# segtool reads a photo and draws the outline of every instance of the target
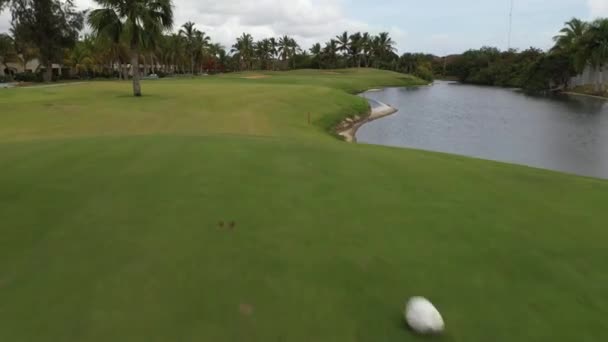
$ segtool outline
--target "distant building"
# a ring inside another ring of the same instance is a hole
[[[19,62],[12,62],[6,63],[7,67],[0,65],[0,77],[10,74],[14,76],[19,73],[28,72],[37,72],[42,69],[43,70],[46,68],[40,64],[39,60],[36,58],[27,62],[25,66]],[[61,68],[60,64],[51,64],[54,71],[60,72]]]

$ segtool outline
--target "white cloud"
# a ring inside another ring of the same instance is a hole
[[[344,31],[368,31],[375,34],[381,31],[389,31],[399,47],[403,47],[407,33],[397,27],[374,27],[362,22],[346,17],[343,0],[257,0],[253,1],[233,0],[174,0],[175,30],[187,21],[194,21],[198,29],[206,32],[214,40],[229,48],[234,42],[235,38],[245,32],[252,34],[257,39],[287,35],[293,36],[304,49],[317,42],[324,42]],[[10,14],[7,10],[0,14],[0,32],[6,32],[10,27]],[[76,0],[77,6],[82,9],[93,8],[97,7],[93,0]]]
[[[608,0],[587,0],[588,7],[592,18],[603,17],[608,17]]]
[[[174,0],[175,32],[185,21],[194,21],[198,29],[207,33],[214,40],[229,48],[234,42],[236,37],[246,32],[251,34],[257,39],[287,35],[293,36],[303,48],[309,48],[313,43],[326,41],[345,31],[367,31],[374,34],[384,31],[389,31],[399,47],[404,48],[407,33],[398,27],[376,27],[348,17],[345,10],[345,0],[225,0]],[[4,11],[0,16],[0,32],[7,31],[10,26],[10,13]],[[76,0],[78,8],[85,9],[98,7],[93,0]]]
[[[215,0],[175,0],[175,18],[176,28],[188,20],[195,22],[199,30],[203,30],[215,40],[228,47],[234,42],[235,38],[245,32],[252,34],[256,40],[273,36],[288,35],[292,36],[304,47],[308,47],[318,41],[325,41],[343,31],[368,30],[367,24],[346,17],[342,4],[342,0],[262,0],[250,1],[228,0],[219,1]]]

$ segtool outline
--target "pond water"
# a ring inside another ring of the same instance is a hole
[[[531,96],[509,89],[475,86],[439,81],[430,86],[415,88],[391,88],[361,94],[374,104],[379,100],[400,110],[396,114],[368,123],[359,129],[356,136],[359,142],[430,150],[514,163],[601,178],[608,178],[608,102],[600,99],[576,96]]]

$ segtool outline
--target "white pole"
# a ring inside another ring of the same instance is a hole
[[[512,49],[511,48],[511,44],[512,28],[513,11],[514,5],[514,0],[511,0],[510,3],[509,19],[508,38],[508,50]]]

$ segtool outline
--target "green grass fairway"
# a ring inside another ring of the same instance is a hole
[[[337,72],[315,71],[233,75],[143,82],[144,98],[131,97],[130,82],[95,82],[81,85],[0,90],[0,341],[97,341],[101,342],[230,341],[426,341],[409,333],[402,319],[403,302],[412,295],[424,295],[436,304],[446,319],[447,331],[441,341],[606,341],[608,333],[608,182],[524,167],[421,151],[344,143],[330,135],[328,128],[343,117],[366,111],[365,101],[348,93],[367,88],[415,84],[416,80],[399,74],[370,70],[351,70]],[[235,229],[218,228],[218,221],[236,221]],[[307,112],[311,113],[313,124],[307,125]]]

